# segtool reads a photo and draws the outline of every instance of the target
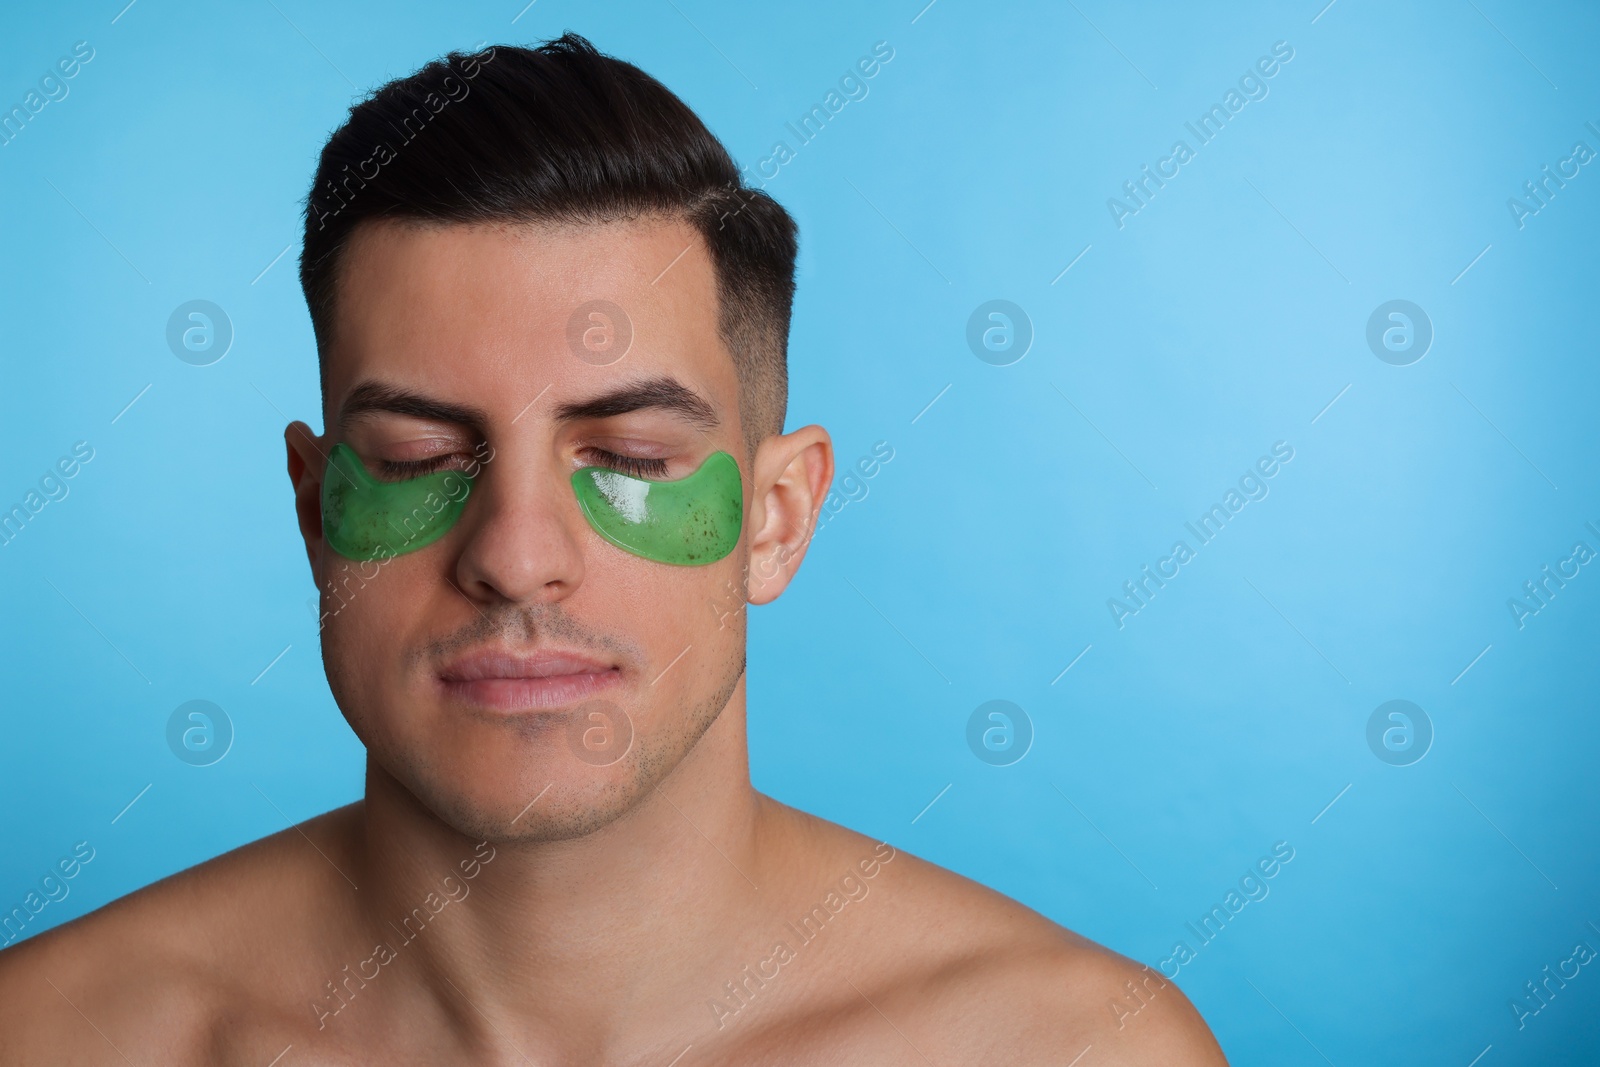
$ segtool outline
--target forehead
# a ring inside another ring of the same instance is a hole
[[[342,257],[336,291],[331,350],[327,354],[327,403],[335,411],[354,384],[375,380],[482,409],[495,418],[516,416],[535,396],[576,396],[643,375],[669,374],[706,395],[730,423],[736,418],[737,380],[732,361],[719,333],[716,274],[704,241],[691,225],[675,218],[648,217],[634,220],[591,224],[438,224],[391,220],[364,223],[354,231]],[[613,363],[606,343],[628,347]]]

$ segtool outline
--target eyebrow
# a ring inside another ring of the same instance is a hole
[[[468,426],[481,430],[488,421],[486,413],[480,408],[450,403],[374,381],[366,381],[356,386],[344,401],[338,419],[340,426],[346,426],[354,419],[367,414],[387,413]]]
[[[630,382],[588,399],[564,403],[555,410],[554,418],[559,423],[603,419],[642,410],[662,410],[704,430],[716,429],[722,424],[714,406],[700,394],[669,375],[659,375]],[[356,386],[343,403],[337,420],[342,427],[361,415],[388,413],[467,426],[482,431],[490,419],[483,409],[444,401],[374,381],[367,381]]]
[[[607,418],[640,410],[657,409],[670,413],[703,430],[717,429],[721,423],[714,406],[698,393],[669,375],[659,375],[630,382],[590,399],[562,404],[556,409],[554,417],[560,423]]]

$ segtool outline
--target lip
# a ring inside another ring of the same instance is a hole
[[[547,711],[566,707],[621,683],[621,668],[575,650],[548,648],[526,654],[486,648],[460,656],[444,665],[437,675],[445,695],[464,704],[502,712]]]

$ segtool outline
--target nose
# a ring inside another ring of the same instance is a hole
[[[457,580],[462,592],[477,602],[543,603],[566,599],[581,585],[584,575],[582,515],[566,474],[553,459],[537,459],[502,449],[475,480],[461,522],[467,537],[456,564]]]

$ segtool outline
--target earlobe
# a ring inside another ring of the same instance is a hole
[[[755,496],[750,514],[751,531],[747,601],[752,604],[764,604],[776,599],[794,576],[816,530],[820,509],[833,476],[833,450],[827,430],[813,424],[798,429],[789,434],[767,438],[759,447],[755,463]]]

